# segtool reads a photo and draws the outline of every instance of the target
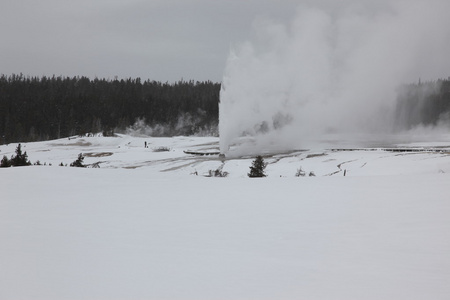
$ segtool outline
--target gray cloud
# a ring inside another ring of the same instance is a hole
[[[0,14],[0,71],[6,74],[22,72],[31,75],[80,75],[104,77],[139,77],[165,81],[175,81],[182,78],[187,79],[221,81],[230,46],[248,38],[251,31],[251,24],[256,17],[264,15],[279,19],[291,18],[294,8],[298,5],[293,1],[276,2],[268,0],[258,1],[254,0],[242,1],[173,0],[129,1],[84,0],[76,1],[46,0],[39,1],[26,0],[4,0],[1,5]]]

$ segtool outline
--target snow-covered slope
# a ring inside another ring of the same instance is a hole
[[[221,158],[217,155],[209,155],[199,156],[188,153],[203,153],[208,154],[218,152],[219,144],[218,138],[212,137],[183,137],[163,138],[137,137],[126,135],[119,135],[115,137],[86,137],[22,144],[22,150],[26,151],[32,164],[38,161],[42,164],[51,165],[55,167],[61,164],[68,165],[76,159],[80,152],[85,156],[84,163],[91,167],[95,165],[103,169],[119,168],[134,169],[145,169],[148,174],[157,174],[162,177],[164,173],[170,173],[170,176],[207,175],[209,171],[221,168],[224,172],[228,172],[230,177],[246,177],[254,155],[237,156],[232,152],[225,158]],[[308,174],[312,171],[318,176],[343,176],[345,170],[346,176],[398,175],[417,174],[433,174],[450,172],[450,137],[448,142],[432,142],[416,144],[392,145],[387,148],[355,148],[351,151],[347,148],[337,150],[330,147],[298,150],[283,153],[267,152],[264,156],[268,166],[266,172],[270,177],[293,177],[300,167]],[[17,144],[0,145],[0,155],[9,157],[14,154]],[[405,152],[389,151],[398,148],[402,149],[419,151]]]
[[[0,169],[0,299],[386,299],[448,299],[450,270],[450,159],[443,144],[420,145],[432,148],[440,146],[443,152],[389,152],[382,149],[367,151],[335,151],[321,149],[266,156],[268,178],[252,179],[246,177],[252,157],[221,160],[217,157],[187,155],[183,151],[213,152],[218,146],[218,139],[189,137],[157,138],[122,136],[115,138],[91,137],[22,144],[32,162],[39,161],[48,165]],[[74,168],[57,166],[74,161],[83,152],[87,164],[99,163],[100,168]],[[230,174],[227,178],[208,178],[201,175],[221,167]],[[16,145],[2,145],[0,155],[12,156]],[[294,177],[299,166],[308,173],[313,170],[317,177]]]

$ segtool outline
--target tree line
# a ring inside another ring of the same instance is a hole
[[[446,80],[441,80],[424,82],[420,82],[413,84],[404,85],[399,88],[396,106],[395,120],[397,129],[401,130],[410,129],[418,125],[433,126],[450,123],[450,78]]]
[[[157,128],[153,135],[190,135],[202,132],[217,134],[220,84],[209,81],[199,82],[181,80],[175,83],[165,83],[147,80],[143,81],[139,78],[117,79],[90,79],[86,77],[56,77],[33,77],[14,74],[10,76],[0,75],[0,143],[27,142],[53,139],[89,133],[103,132],[107,134],[130,127],[138,120],[145,120],[146,125]]]

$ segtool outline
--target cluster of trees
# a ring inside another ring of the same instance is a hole
[[[203,130],[217,133],[220,84],[211,82],[180,81],[172,84],[140,79],[90,79],[86,77],[32,77],[14,74],[10,76],[0,75],[0,143],[26,142],[52,139],[95,132],[111,133],[118,130],[123,130],[132,125],[139,119],[144,120],[148,126],[159,126],[158,135],[191,135]]]
[[[33,164],[29,161],[27,152],[22,152],[22,149],[21,144],[18,144],[15,151],[15,155],[11,156],[10,160],[5,154],[3,157],[0,162],[0,168],[16,167],[25,166],[29,166]],[[75,161],[70,164],[71,167],[85,167],[87,166],[83,163],[84,159],[84,156],[80,153]],[[38,161],[33,165],[41,165],[40,161]],[[68,166],[66,165],[65,165],[61,162],[60,166]]]
[[[22,152],[21,145],[20,143],[15,150],[16,155],[13,155],[9,160],[5,155],[0,162],[0,167],[5,168],[3,167],[20,166],[28,166],[32,163],[28,160],[28,156],[26,152]]]
[[[399,90],[396,109],[396,127],[401,130],[410,129],[418,125],[437,125],[441,122],[449,123],[450,119],[450,78],[447,80],[443,80],[424,82],[420,82],[416,84],[403,85]]]

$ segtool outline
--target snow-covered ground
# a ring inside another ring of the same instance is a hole
[[[219,149],[219,140],[215,137],[180,137],[166,138],[136,137],[128,135],[120,135],[116,137],[78,137],[42,142],[22,144],[22,151],[27,151],[29,159],[32,163],[39,162],[47,167],[51,164],[53,168],[62,164],[67,165],[76,160],[80,152],[85,156],[84,163],[90,167],[97,166],[103,169],[143,169],[146,174],[158,177],[165,176],[186,178],[190,175],[208,175],[210,170],[221,170],[229,173],[228,177],[246,178],[254,155],[236,155],[237,151],[231,150],[225,159],[215,155],[193,155],[188,153],[217,153]],[[300,167],[308,174],[312,171],[318,176],[343,176],[345,170],[346,176],[404,175],[423,174],[450,173],[450,136],[446,136],[448,142],[428,142],[401,144],[391,144],[387,147],[373,148],[362,148],[337,145],[334,150],[329,144],[308,149],[276,152],[266,151],[265,160],[268,164],[266,171],[269,177],[294,177]],[[0,145],[0,156],[10,157],[14,155],[17,144]],[[410,152],[397,152],[392,149],[419,150]]]
[[[0,299],[279,299],[449,299],[450,289],[450,144],[442,141],[401,145],[402,148],[431,149],[435,151],[393,152],[374,148],[349,151],[333,151],[327,148],[266,155],[268,178],[251,179],[246,176],[253,157],[194,156],[184,152],[216,152],[219,139],[194,137],[156,138],[121,135],[115,138],[89,137],[21,144],[32,162],[38,161],[46,165],[0,169]],[[101,168],[74,168],[57,166],[73,162],[81,152],[85,157],[85,163]],[[0,145],[0,157],[13,155],[17,144]],[[203,177],[216,168],[229,173],[227,178]],[[294,177],[300,166],[308,175],[312,170],[316,177]]]

